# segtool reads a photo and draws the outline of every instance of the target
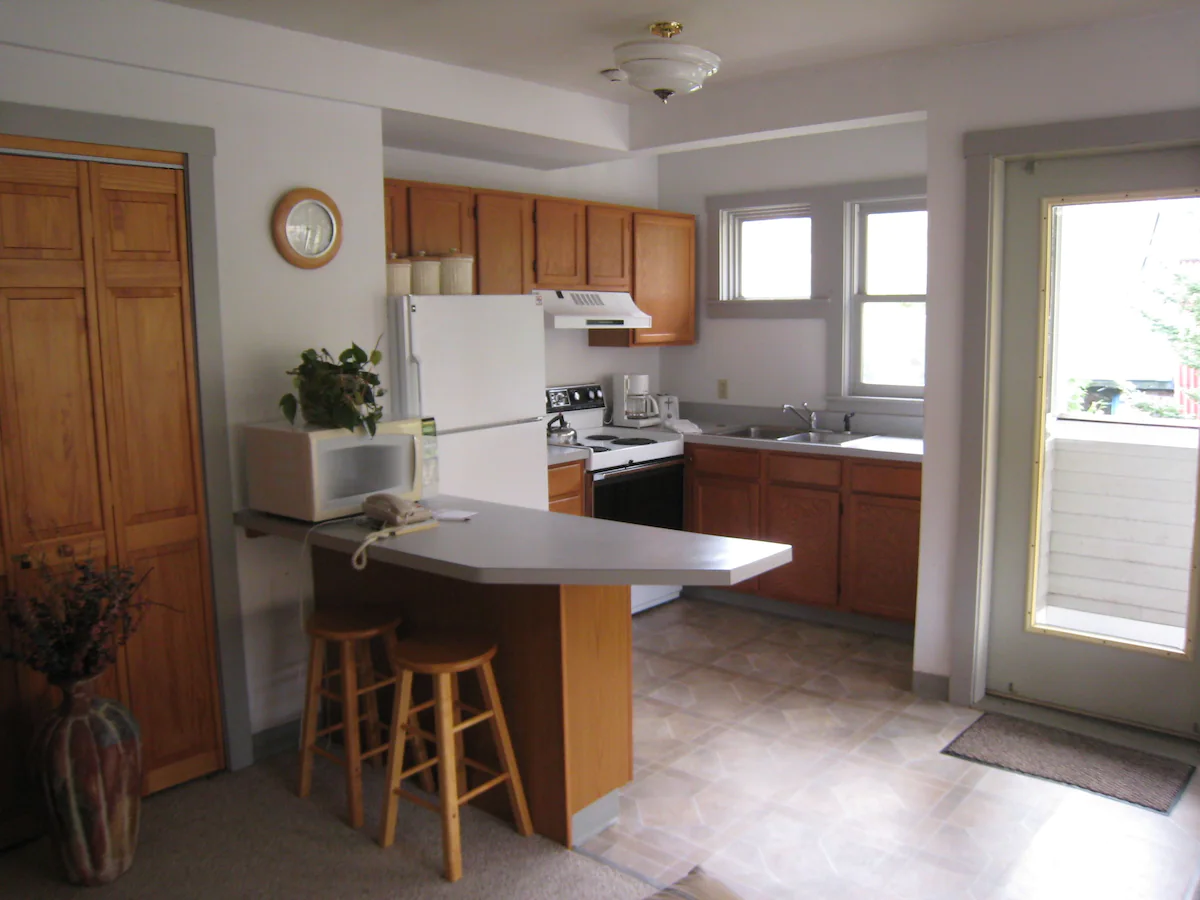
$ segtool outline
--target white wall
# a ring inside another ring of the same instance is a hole
[[[383,148],[384,172],[389,177],[552,195],[654,208],[659,208],[657,158],[647,156],[558,170],[549,171],[394,148]],[[547,331],[546,356],[546,385],[559,385],[603,381],[612,373],[649,373],[654,391],[659,389],[661,351],[656,348],[589,348],[586,331]]]
[[[802,319],[793,320],[705,319],[704,300],[715,299],[715,285],[707,285],[707,256],[717,251],[709,245],[704,199],[709,196],[921,175],[925,172],[925,126],[918,123],[832,132],[670,154],[659,157],[659,199],[663,207],[698,215],[699,300],[698,342],[694,347],[663,348],[662,388],[686,401],[775,407],[804,400],[823,408],[827,392],[825,326],[824,320]],[[728,400],[717,400],[717,379],[729,381]]]
[[[958,537],[961,339],[964,280],[965,167],[961,140],[966,131],[1198,106],[1200,99],[1200,10],[1196,9],[932,52],[920,52],[787,72],[766,78],[723,84],[718,81],[684,102],[632,110],[631,137],[635,149],[762,131],[917,111],[927,113],[928,192],[930,233],[927,380],[924,409],[925,458],[922,505],[921,558],[914,665],[918,671],[944,675],[950,673],[952,592]]]
[[[207,126],[216,131],[215,179],[219,272],[228,415],[232,435],[236,493],[240,498],[240,424],[276,418],[278,397],[291,387],[285,371],[297,362],[298,350],[315,345],[338,351],[353,341],[370,343],[383,331],[385,286],[380,112],[376,109],[0,45],[0,100]],[[270,539],[250,541],[239,535],[238,555],[253,729],[258,730],[294,717],[300,707],[306,650],[299,610],[300,599],[310,594],[308,567],[296,544]],[[324,268],[310,271],[289,266],[274,249],[269,226],[273,205],[285,191],[301,184],[325,190],[339,206],[344,222],[344,240],[338,257]]]

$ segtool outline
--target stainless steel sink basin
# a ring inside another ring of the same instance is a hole
[[[804,437],[795,433],[796,429],[792,427],[787,427],[763,425],[753,425],[722,433],[723,436],[769,440],[777,440]]]
[[[793,443],[808,443],[813,444],[836,445],[842,444],[867,437],[867,435],[851,433],[806,432],[781,437],[776,440]]]

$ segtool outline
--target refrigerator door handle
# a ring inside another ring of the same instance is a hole
[[[449,429],[443,430],[439,428],[438,434],[453,434],[502,428],[517,425],[528,424],[545,421],[546,415],[537,416],[499,422],[489,423],[482,425]]]

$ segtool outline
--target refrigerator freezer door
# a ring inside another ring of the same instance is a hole
[[[389,324],[391,336],[392,399],[389,405],[391,417],[435,416],[440,436],[448,431],[539,418],[545,414],[545,333],[542,307],[534,295],[440,295],[389,298]]]
[[[544,427],[541,421],[517,425],[462,431],[438,436],[439,493],[542,510],[548,510],[547,446]]]

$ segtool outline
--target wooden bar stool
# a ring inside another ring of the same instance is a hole
[[[491,663],[498,647],[483,637],[460,634],[433,634],[399,641],[396,654],[400,669],[400,683],[395,695],[393,722],[408,723],[393,730],[379,843],[385,848],[393,844],[399,798],[403,798],[442,814],[444,877],[453,883],[463,875],[459,807],[484,792],[505,783],[517,831],[524,836],[532,835],[532,825]],[[433,708],[437,735],[417,730],[421,739],[436,739],[437,757],[418,760],[417,766],[404,770],[405,731],[418,727],[415,714]],[[500,766],[499,772],[464,756],[462,734],[465,729],[489,721]],[[437,763],[439,776],[440,807],[402,789],[402,780],[418,772],[428,772]],[[485,707],[482,711],[459,702],[456,676],[476,669]],[[412,706],[413,674],[432,675],[434,682],[434,700]],[[468,767],[484,773],[489,779],[468,791],[466,772]]]
[[[356,828],[363,826],[362,765],[365,759],[378,764],[380,755],[388,753],[392,742],[383,740],[383,730],[391,727],[380,720],[377,691],[398,681],[396,629],[402,620],[394,610],[383,606],[316,611],[306,622],[306,630],[310,637],[310,654],[302,735],[301,769],[298,793],[302,798],[310,795],[314,755],[321,755],[346,767],[349,823]],[[342,715],[339,723],[318,730],[318,713],[321,697],[342,704]],[[390,677],[379,677],[371,655],[370,640],[382,638],[389,659]],[[317,739],[339,731],[343,733],[345,756],[339,756],[317,745]],[[338,668],[325,670],[328,642],[335,642],[339,648]],[[411,736],[416,742],[415,750],[419,760],[427,760],[427,752],[422,738],[414,731]],[[325,679],[340,678],[340,693],[325,688]],[[359,725],[366,723],[367,751],[363,753]],[[426,771],[423,784],[432,791],[432,774]],[[366,707],[365,715],[360,714],[360,696]],[[357,723],[348,729],[346,723]]]

